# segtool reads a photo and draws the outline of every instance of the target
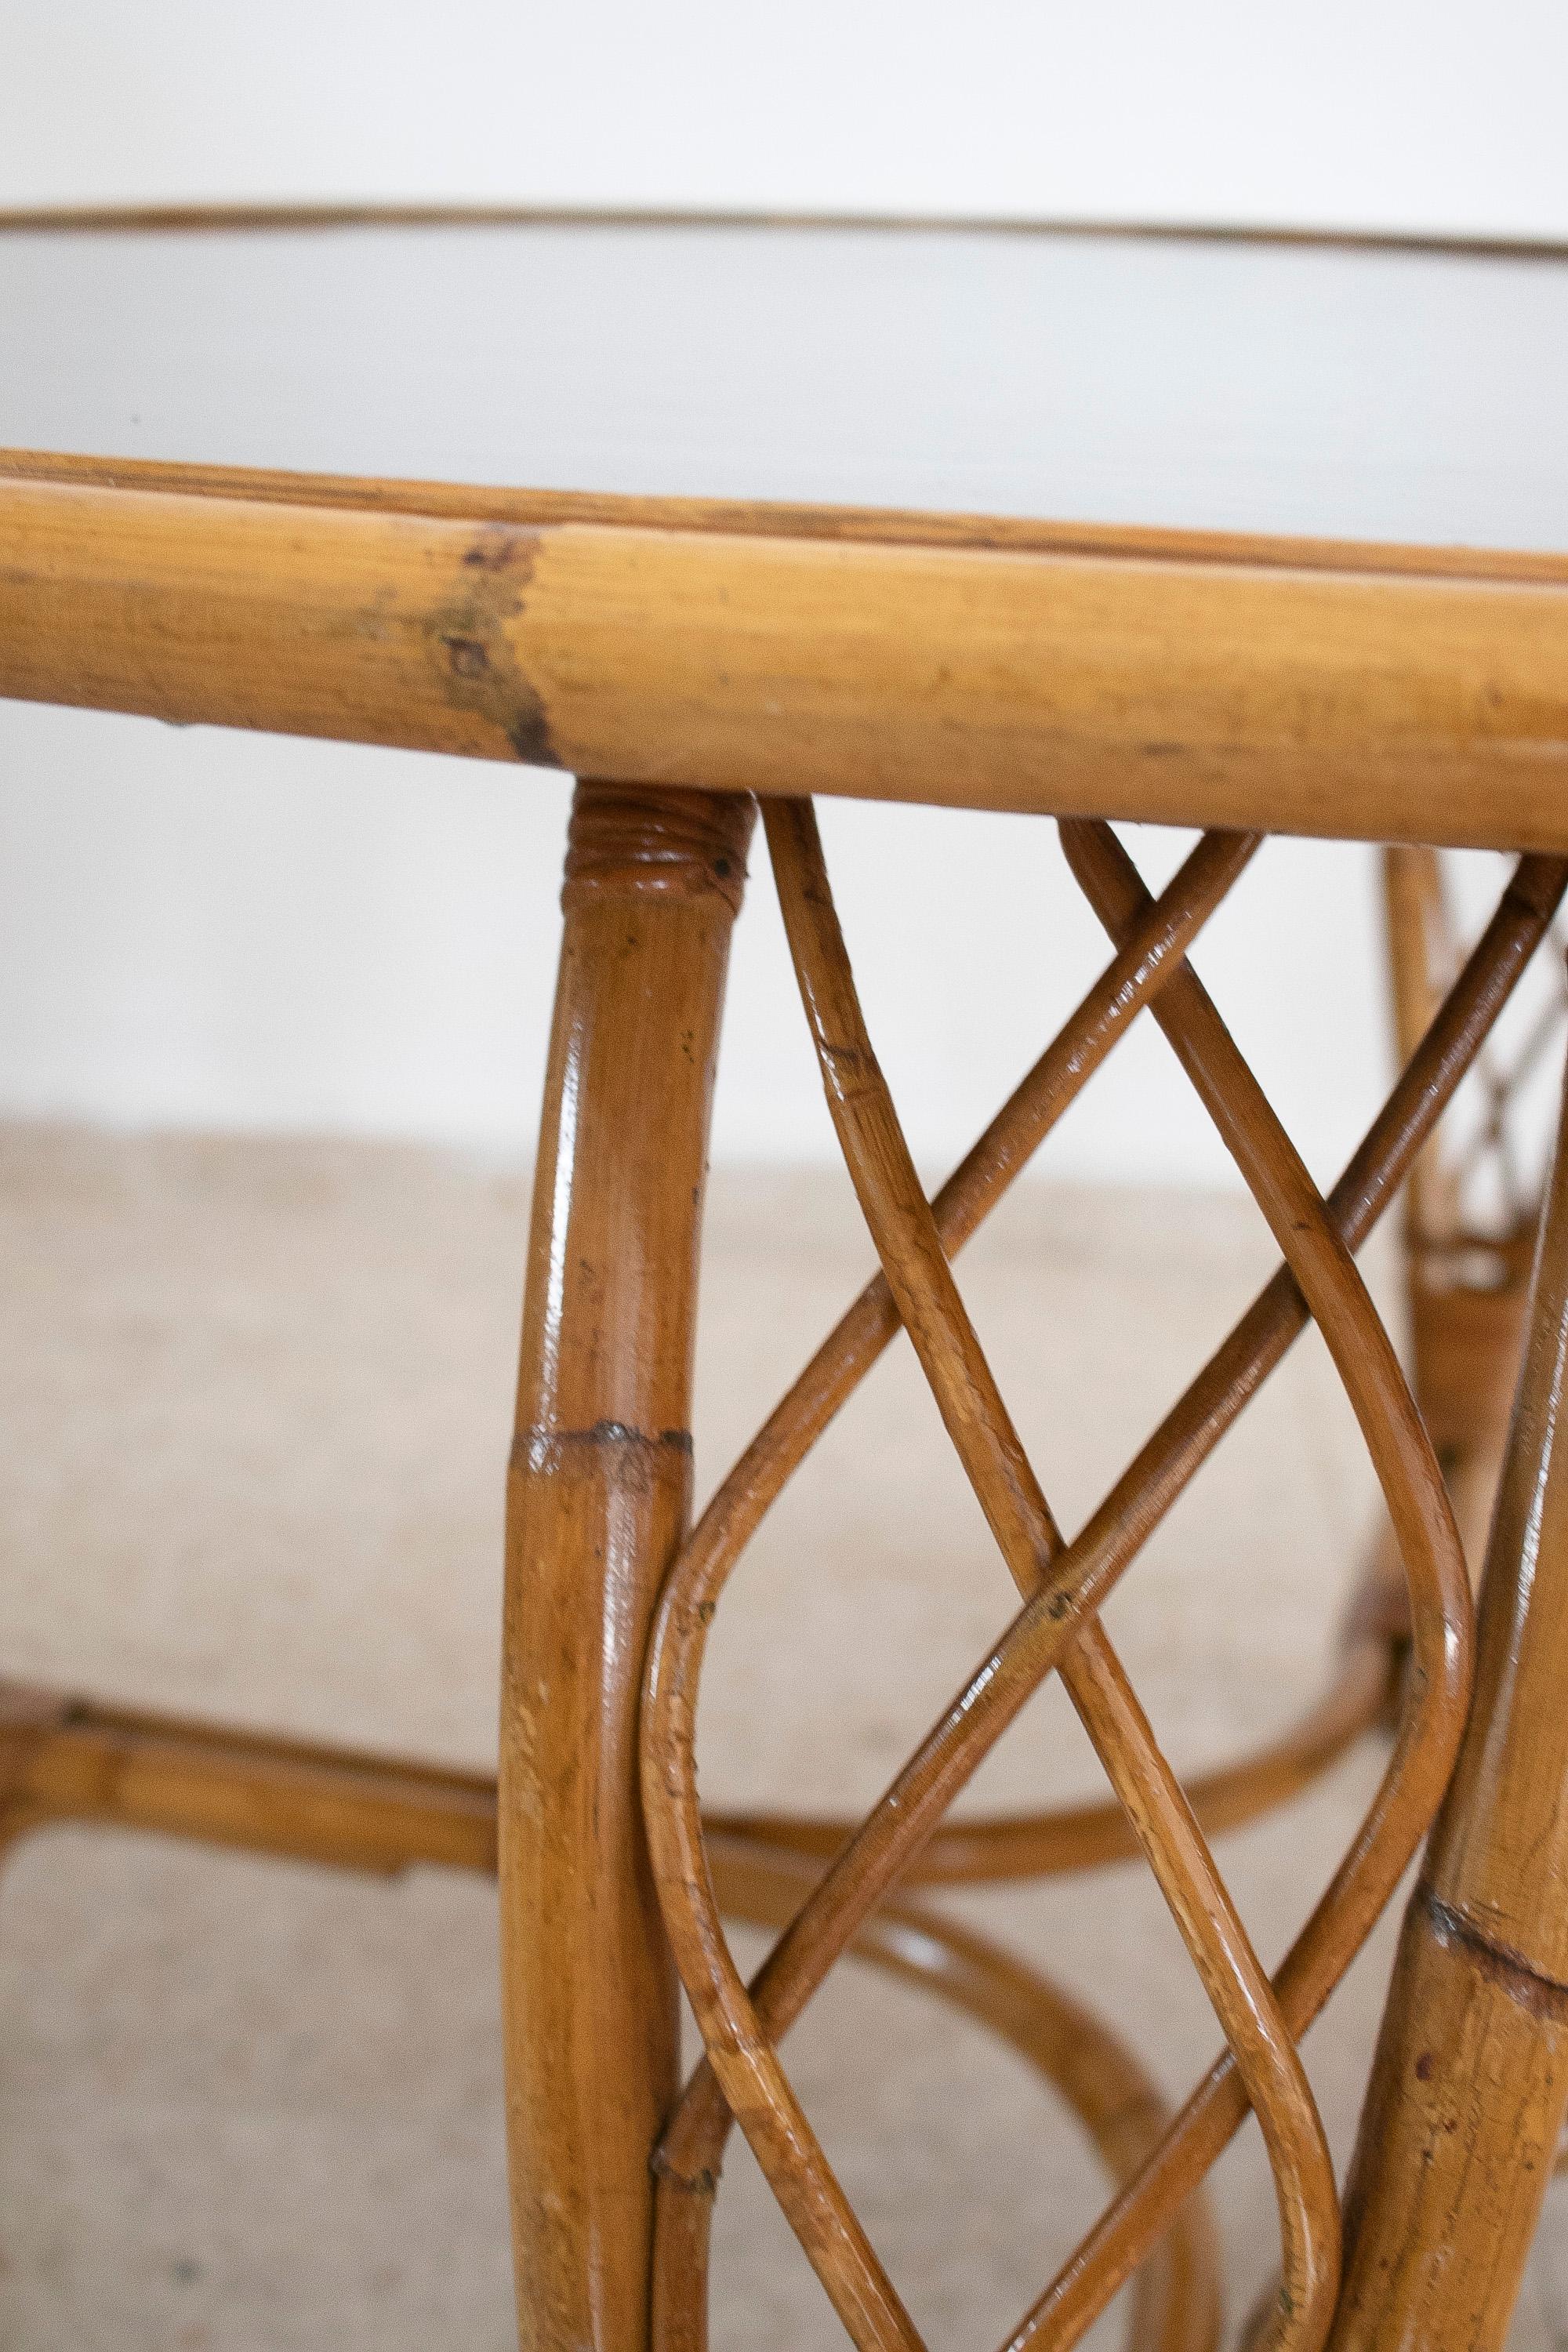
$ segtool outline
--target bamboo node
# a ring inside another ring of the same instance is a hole
[[[751,794],[632,787],[582,779],[574,796],[562,903],[567,907],[596,897],[658,896],[690,898],[715,891],[738,913],[746,876],[746,852],[756,814]]]
[[[1467,1954],[1479,1972],[1532,2017],[1558,2024],[1568,2023],[1568,1986],[1534,1968],[1523,1955],[1491,1936],[1463,1909],[1440,1896],[1425,1882],[1417,1890],[1416,1899],[1426,1911],[1434,1939],[1440,1947]]]

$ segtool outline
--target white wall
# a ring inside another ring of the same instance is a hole
[[[0,1102],[10,1109],[127,1122],[412,1134],[514,1154],[526,1149],[538,1099],[556,936],[555,899],[568,789],[563,778],[504,767],[12,705],[0,709]],[[1105,951],[1043,822],[826,803],[823,829],[871,1022],[919,1153],[934,1166],[955,1158],[1092,976]],[[1212,928],[1200,961],[1313,1156],[1342,1157],[1374,1100],[1384,1053],[1367,854],[1351,847],[1273,843]],[[759,840],[747,912],[739,929],[715,1139],[720,1157],[831,1157],[834,1152]],[[1064,1171],[1224,1180],[1224,1162],[1157,1040],[1131,1040],[1055,1139],[1047,1164]],[[1163,878],[1179,844],[1158,835],[1140,845],[1152,875]]]
[[[508,5],[494,0],[210,4],[212,0],[0,0],[0,204],[194,197],[431,195],[1280,222],[1568,235],[1568,13],[1555,0],[1479,8],[1371,0],[1288,9],[1247,0],[1058,6],[798,0],[796,5]],[[142,1122],[414,1134],[510,1152],[525,1149],[537,1101],[552,956],[564,782],[530,772],[0,705],[0,1110]],[[1094,969],[1096,940],[1042,824],[836,805],[824,823],[872,1023],[921,1156],[936,1166],[960,1150]],[[1280,843],[1268,848],[1199,959],[1316,1166],[1336,1162],[1376,1097],[1384,1063],[1370,859],[1365,852]],[[823,1157],[832,1150],[759,856],[751,912],[742,927],[716,1142],[722,1157]],[[1224,1160],[1151,1036],[1129,1047],[1054,1141],[1046,1164],[1066,1172],[1224,1181]],[[1163,874],[1175,845],[1157,837],[1142,853]]]
[[[0,9],[0,202],[150,195],[412,194],[917,209],[1549,232],[1568,229],[1562,150],[1568,18],[1556,0],[5,0]]]

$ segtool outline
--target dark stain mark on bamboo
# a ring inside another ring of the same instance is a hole
[[[552,742],[542,699],[519,664],[506,628],[522,614],[539,543],[538,531],[509,525],[487,524],[478,530],[461,559],[461,581],[457,592],[437,606],[428,624],[429,639],[439,664],[444,698],[454,707],[479,712],[501,730],[522,764],[557,768],[563,764]]]

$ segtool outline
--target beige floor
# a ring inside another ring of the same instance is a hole
[[[479,1761],[493,1753],[500,1479],[509,1410],[525,1189],[517,1177],[393,1149],[110,1139],[0,1129],[0,1622],[5,1666],[130,1697]],[[82,1831],[25,1847],[0,1896],[0,2342],[12,2352],[500,2351],[510,2340],[490,1887],[429,1873],[387,1886]],[[702,1732],[709,1797],[867,1801],[1009,1610],[1009,1591],[909,1361],[895,1350],[782,1503],[720,1614]],[[843,1971],[788,2045],[804,2097],[933,2347],[992,2346],[1094,2212],[1099,2183],[1072,2130],[1008,2058],[909,1994]],[[1180,1763],[1215,1758],[1278,1724],[1312,1690],[1373,1511],[1368,1475],[1324,1357],[1307,1341],[1200,1481],[1113,1603],[1114,1628],[1162,1735]],[[965,1259],[964,1286],[1053,1500],[1069,1523],[1089,1506],[1270,1262],[1255,1217],[1231,1199],[1025,1191]],[[727,1178],[715,1185],[697,1425],[700,1480],[710,1482],[860,1279],[868,1258],[841,1179]],[[1132,1868],[972,1905],[1116,2019],[1176,2092],[1209,2056],[1215,2032],[1144,1877]],[[814,2352],[843,2339],[742,2152],[727,2174],[716,2290],[715,2352]],[[1266,1958],[1277,1956],[1343,1842],[1380,1762],[1365,1752],[1287,1815],[1226,1841],[1221,1856]],[[1346,2147],[1388,1952],[1383,1936],[1308,2047],[1335,2147]],[[987,1768],[990,1795],[1005,1801],[1093,1788],[1093,1762],[1051,1693]],[[1250,2129],[1215,2180],[1240,2311],[1273,2260],[1272,2200]],[[1517,2334],[1521,2351],[1568,2341],[1568,2265],[1556,2246],[1565,2199],[1548,2224]]]

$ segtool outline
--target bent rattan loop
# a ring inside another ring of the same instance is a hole
[[[676,1564],[650,1645],[643,1759],[649,1840],[665,1870],[698,1887],[707,1876],[694,1781],[689,1770],[697,1683],[705,1631],[720,1589],[759,1518],[813,1440],[899,1327],[884,1280],[869,1286],[722,1485]],[[1113,962],[938,1197],[946,1245],[956,1247],[975,1225],[1104,1054],[1126,1020],[1175,971],[1178,950],[1253,853],[1255,840],[1214,836],[1202,841],[1162,902],[1163,926],[1152,928],[1137,958],[1126,954]],[[661,2227],[675,2227],[665,2183],[716,2166],[731,2117],[706,2064],[693,2082],[665,2142],[660,2189]],[[673,1707],[682,1725],[673,1735],[660,1724],[660,1711]],[[834,1928],[842,1943],[858,1921],[839,1916]],[[727,1958],[715,1918],[710,1930],[721,1967]],[[863,1918],[882,1889],[873,1885],[858,1910]],[[788,2020],[773,2020],[769,2030],[776,2036]],[[661,1658],[677,1667],[661,1680]]]
[[[1168,2105],[1140,2062],[1100,2019],[1016,1955],[931,1906],[900,1900],[885,1906],[858,1932],[848,1954],[935,1994],[996,2034],[1058,2091],[1082,2124],[1114,2181],[1128,2179],[1170,2122]],[[1161,2248],[1139,2273],[1125,2335],[1126,2352],[1215,2352],[1221,2319],[1215,2233],[1205,2194],[1201,2189],[1186,2203]],[[808,1858],[710,1833],[708,1847],[724,1916],[759,1926],[784,1927],[817,1873]],[[717,2184],[710,2174],[693,2184],[683,2201],[704,2242],[700,2257],[677,2272],[670,2287],[689,2307],[685,2332],[666,2339],[690,2348],[703,2342],[700,2301],[705,2292],[706,2240]]]
[[[1015,1431],[955,1285],[863,1022],[809,803],[772,804],[763,815],[783,915],[840,1144],[890,1288],[957,1454],[1021,1592],[1027,1597],[1047,1580],[1063,1541]],[[1262,2124],[1278,2189],[1286,2283],[1270,2346],[1316,2345],[1327,2328],[1338,2279],[1338,2209],[1332,2171],[1315,2104],[1263,1974],[1101,1626],[1089,1623],[1059,1663],[1068,1690],[1134,1826],[1221,2021]],[[769,2177],[787,2212],[797,2184]],[[747,2021],[734,2009],[724,2021],[740,2036]]]
[[[869,1318],[863,1298],[730,1476],[670,1573],[650,1651],[644,1729],[645,1806],[665,1915],[689,1984],[720,1991],[703,2019],[712,2064],[694,2075],[664,2144],[664,2167],[674,2179],[705,2148],[716,2165],[727,2124],[721,2085],[763,2158],[814,2260],[850,2254],[835,2299],[858,2342],[908,2342],[908,2322],[807,2134],[772,2045],[939,1821],[943,1809],[1300,1328],[1307,1310],[1293,1276],[1278,1276],[1072,1546],[1056,1558],[1047,1591],[1029,1603],[795,1916],[746,1997],[722,1943],[697,1818],[689,1743],[707,1619],[740,1546],[819,1428],[884,1343],[890,1297]],[[1523,860],[1486,936],[1325,1209],[1318,1204],[1313,1286],[1344,1281],[1336,1246],[1358,1244],[1410,1164],[1505,999],[1568,879],[1562,860]],[[1453,1671],[1424,1704],[1419,1673],[1394,1763],[1366,1823],[1279,1980],[1289,2032],[1298,2033],[1366,1932],[1426,1816],[1425,1764],[1445,1746]],[[1216,2068],[1141,2182],[1124,2193],[1018,2334],[1070,2342],[1152,2242],[1246,2105],[1227,2061]],[[1030,1501],[1031,1473],[1002,1438],[985,1466],[991,1521],[1025,1565],[1052,1547],[1047,1514]],[[950,1425],[985,1427],[990,1401],[961,1328],[911,1297],[910,1316],[948,1383]],[[860,1043],[828,1024],[822,1035],[825,1073],[855,1118],[869,1111],[872,1153],[889,1134]],[[1394,1439],[1381,1435],[1393,1491],[1416,1550],[1443,1551],[1442,1515]],[[1429,1584],[1412,1598],[1451,1666],[1464,1642]],[[929,1285],[945,1277],[945,1260],[905,1202],[913,1253]],[[938,1202],[947,1203],[1019,1101],[1017,1096]],[[1211,1089],[1245,1149],[1248,1128],[1227,1107],[1235,1080]],[[1148,1759],[1131,1782],[1134,1798],[1149,1785]],[[1362,1399],[1375,1427],[1388,1399]]]

